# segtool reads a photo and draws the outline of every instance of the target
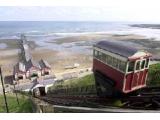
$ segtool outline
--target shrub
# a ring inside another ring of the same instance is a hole
[[[159,86],[160,86],[160,63],[158,63],[156,64],[150,65],[149,70],[149,72],[147,84],[150,86],[156,86],[154,85]]]

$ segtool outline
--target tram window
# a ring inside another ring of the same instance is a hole
[[[102,60],[102,53],[100,52],[98,52],[98,59],[101,60]]]
[[[95,51],[94,49],[93,54],[95,57],[96,50]]]
[[[119,66],[121,61],[118,59],[117,60],[116,68],[119,69]]]
[[[145,61],[144,59],[141,63],[141,69],[144,69],[145,65]]]
[[[126,67],[126,63],[122,61],[119,61],[119,68],[121,71],[125,71]]]
[[[112,57],[108,55],[107,56],[107,64],[111,65],[112,63]]]
[[[118,68],[118,60],[115,58],[113,58],[113,62],[112,66],[116,68]]]
[[[140,68],[140,62],[139,60],[136,64],[136,70],[139,70]]]
[[[134,66],[135,62],[133,61],[131,62],[129,62],[128,71],[129,72],[134,71]]]
[[[146,59],[146,62],[145,67],[148,68],[149,63],[149,59]]]
[[[109,64],[108,63],[108,55],[106,55],[106,59],[105,63]]]
[[[115,65],[116,62],[116,59],[114,57],[112,60],[112,66],[115,67],[116,67],[116,63]]]
[[[94,50],[94,55],[97,59],[98,55],[98,51],[96,50]]]
[[[111,65],[112,65],[112,57],[110,56],[108,56],[108,64]]]
[[[102,54],[102,61],[105,62],[106,60],[106,56],[103,52]]]

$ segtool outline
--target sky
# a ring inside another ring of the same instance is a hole
[[[160,23],[160,14],[159,16],[160,6],[159,8],[160,2],[157,0],[0,0],[0,21],[14,21],[12,20],[19,21],[72,21],[118,21],[139,22],[143,22]]]

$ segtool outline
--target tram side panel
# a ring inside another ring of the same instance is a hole
[[[121,72],[107,65],[96,59],[94,59],[93,62],[93,69],[94,73],[97,72],[99,72],[103,74],[107,77],[111,79],[110,80],[114,82],[115,83],[114,86],[115,91],[123,92],[124,77],[125,77],[124,73]]]
[[[124,89],[125,93],[127,93],[134,90],[145,87],[146,86],[146,82],[148,74],[148,69],[145,69],[145,70],[137,72],[137,73],[132,72],[132,73],[127,74],[125,78],[126,80],[125,79]]]

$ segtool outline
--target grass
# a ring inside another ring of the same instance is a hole
[[[85,77],[75,79],[67,80],[55,83],[51,88],[51,90],[57,89],[60,88],[71,88],[75,87],[73,88],[79,87],[83,87],[91,85],[95,85],[95,81],[94,76],[92,73],[91,75],[83,76]]]
[[[94,76],[92,75],[88,75],[86,76],[85,76],[81,78],[69,80],[64,81],[64,86],[75,87],[81,87],[95,84]]]
[[[32,110],[32,103],[27,96],[18,94],[19,103],[21,104],[18,105],[15,94],[7,94],[7,100],[10,114],[11,113],[30,113],[34,112]],[[4,98],[1,94],[0,97],[0,113],[5,113],[6,111],[4,100]]]
[[[94,86],[95,84],[95,79],[93,74],[85,76],[84,77],[75,79],[67,80],[60,82],[59,82],[55,84],[54,85],[50,90],[52,91],[53,89],[53,91],[57,89],[66,88],[66,87],[69,88],[73,88],[80,87],[78,88],[92,85]],[[117,99],[113,99],[112,101],[108,101],[108,105],[114,106],[115,107],[119,107],[123,106],[123,102],[121,100]],[[81,103],[79,104],[84,105],[84,102],[83,104]],[[77,92],[76,94],[78,94]]]
[[[155,86],[160,86],[160,63],[158,63],[156,64],[150,65],[148,79],[147,84],[151,86],[157,85]]]
[[[93,74],[89,75],[88,75],[81,78],[73,79],[69,80],[65,80],[60,82],[55,83],[54,86],[51,87],[51,91],[53,89],[64,88],[83,87],[91,85],[95,85],[95,81],[94,76]],[[149,71],[147,85],[152,86],[156,85],[160,85],[160,63],[155,64],[151,65],[150,64]]]
[[[121,100],[117,99],[118,100],[113,100],[112,102],[112,106],[118,107],[122,107],[123,106],[123,102]]]

